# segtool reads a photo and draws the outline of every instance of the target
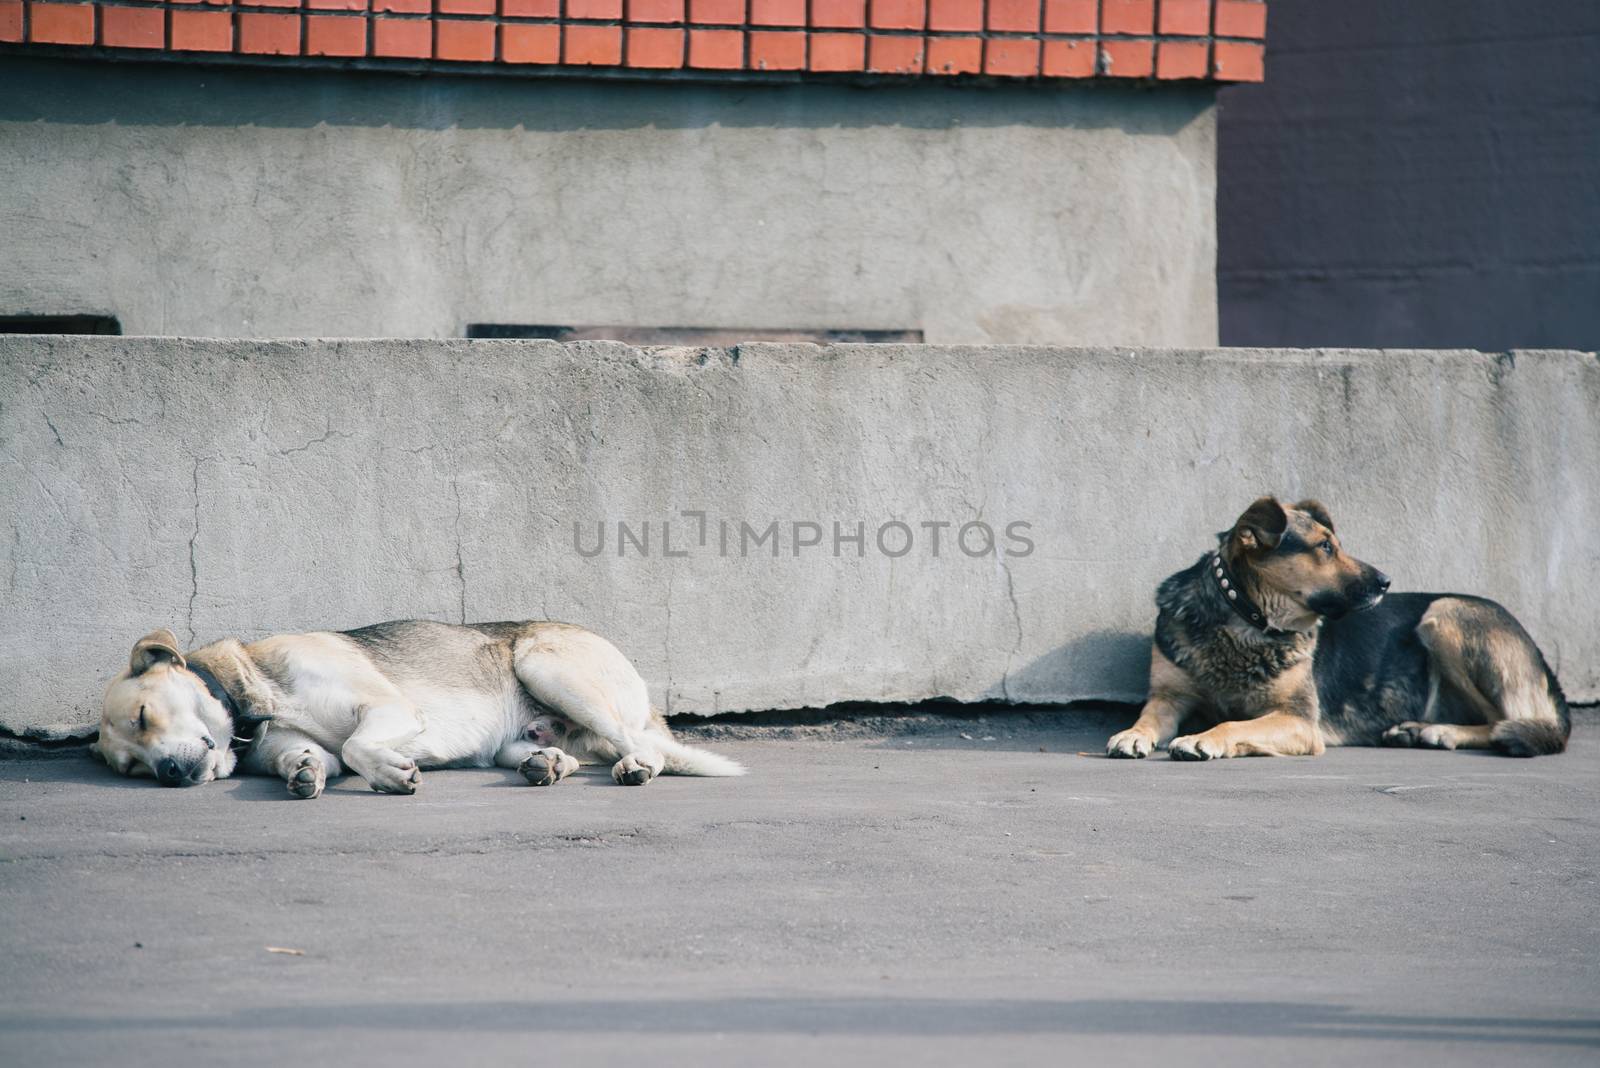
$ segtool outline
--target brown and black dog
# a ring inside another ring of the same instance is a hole
[[[1113,757],[1144,757],[1165,743],[1173,759],[1200,760],[1252,755],[1318,755],[1329,745],[1387,745],[1438,748],[1490,748],[1515,757],[1562,752],[1570,732],[1570,714],[1556,678],[1528,633],[1504,607],[1488,599],[1452,594],[1411,593],[1385,596],[1391,582],[1380,571],[1344,553],[1326,509],[1309,499],[1288,507],[1268,496],[1255,501],[1219,539],[1219,548],[1161,583],[1147,702],[1134,726],[1111,737],[1106,750]],[[1221,722],[1202,733],[1174,738],[1182,721],[1191,711]]]

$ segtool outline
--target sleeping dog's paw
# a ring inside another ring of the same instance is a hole
[[[522,761],[518,770],[532,786],[550,786],[573,773],[579,766],[577,760],[559,748],[549,747],[535,751]]]
[[[1382,744],[1388,746],[1434,748],[1452,750],[1456,748],[1456,738],[1453,724],[1432,724],[1414,721],[1408,721],[1396,725],[1385,731],[1381,738]]]
[[[1130,728],[1112,736],[1107,743],[1107,756],[1117,758],[1143,758],[1149,756],[1154,749],[1154,744],[1151,738],[1143,732]]]
[[[416,762],[392,751],[384,754],[379,763],[369,771],[364,770],[363,775],[373,790],[386,793],[413,794],[420,784],[420,774]]]
[[[1206,760],[1226,758],[1230,755],[1226,743],[1202,734],[1197,734],[1174,739],[1168,746],[1170,758],[1177,760]]]
[[[307,748],[287,775],[287,790],[295,799],[311,799],[321,796],[326,782],[326,771],[322,760]]]
[[[642,785],[647,783],[655,776],[655,771],[648,765],[642,762],[634,755],[627,755],[613,766],[612,772],[614,781],[620,785]]]

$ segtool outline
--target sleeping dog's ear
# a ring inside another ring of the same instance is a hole
[[[174,663],[181,668],[185,666],[186,662],[178,647],[178,639],[172,631],[162,628],[151,633],[142,638],[134,645],[130,658],[130,673],[135,676],[142,674],[159,663],[164,662]]]
[[[1330,532],[1335,532],[1334,525],[1325,507],[1319,502],[1313,499],[1307,499],[1296,503],[1293,507],[1297,510],[1305,513]]]
[[[1240,515],[1231,532],[1232,537],[1244,551],[1250,551],[1258,549],[1271,550],[1278,545],[1287,527],[1288,519],[1283,507],[1273,496],[1258,498]]]

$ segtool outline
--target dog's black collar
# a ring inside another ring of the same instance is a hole
[[[1296,632],[1270,627],[1262,610],[1250,599],[1226,565],[1219,550],[1205,563],[1212,582],[1216,584],[1229,607],[1243,620],[1261,633],[1274,638],[1291,636]]]
[[[229,750],[238,751],[249,746],[254,739],[255,728],[262,718],[250,715],[226,689],[212,672],[195,662],[186,661],[186,669],[198,678],[210,693],[224,708],[230,718],[230,733]],[[242,729],[247,733],[242,736],[238,733]]]

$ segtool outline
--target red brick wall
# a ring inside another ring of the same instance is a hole
[[[105,55],[172,54],[198,57],[225,53],[266,63],[372,61],[486,64],[533,69],[543,66],[620,68],[641,71],[782,71],[836,74],[983,76],[1002,78],[1258,81],[1263,77],[1266,0],[118,0],[108,4],[63,0],[0,0],[0,48],[79,48]]]

